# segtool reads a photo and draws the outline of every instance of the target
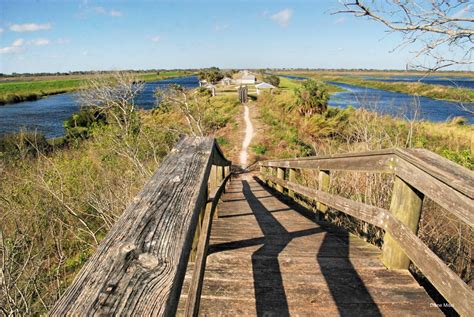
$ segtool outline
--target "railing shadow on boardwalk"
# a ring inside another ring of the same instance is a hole
[[[325,232],[334,234],[326,234],[316,256],[319,265],[333,299],[337,306],[338,311],[341,316],[355,316],[359,315],[370,316],[382,316],[376,304],[362,280],[349,259],[349,233],[329,223],[320,221],[316,221],[315,213],[294,202],[290,198],[283,196],[275,190],[266,186],[259,178],[255,177],[253,179],[278,200],[309,220],[320,226]],[[344,269],[344,276],[340,276],[340,271],[334,270],[334,266],[327,259],[335,256],[343,263],[339,263]],[[355,299],[357,303],[362,303],[362,305],[351,305],[347,301],[347,299]],[[330,242],[337,236],[338,244],[337,250],[334,249],[334,241]],[[357,311],[358,306],[363,311]]]
[[[337,237],[341,246],[337,248],[338,256],[345,260],[343,264],[347,281],[341,281],[341,278],[324,259],[329,254],[333,254],[334,241],[331,242],[327,239],[334,239],[334,235],[326,235],[316,257],[329,289],[341,316],[354,315],[354,307],[348,307],[347,303],[343,298],[357,298],[358,302],[364,303],[364,314],[370,316],[380,316],[380,312],[359,276],[350,262],[348,249],[349,243],[348,233],[331,227],[326,228],[318,227],[289,233],[272,214],[275,211],[269,211],[261,202],[262,197],[256,197],[247,181],[242,180],[243,193],[264,236],[259,238],[223,243],[211,246],[210,253],[235,249],[264,244],[252,254],[252,264],[257,312],[257,316],[289,316],[290,314],[279,263],[278,256],[294,238],[302,237],[337,230]],[[255,177],[255,181],[259,183],[263,189],[257,191],[266,191],[270,196],[274,196],[289,207],[297,212],[311,221],[316,223],[313,213],[302,207],[278,195],[276,191],[268,188]]]

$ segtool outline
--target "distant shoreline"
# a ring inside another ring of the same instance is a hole
[[[49,78],[44,80],[39,76],[38,78],[34,79],[19,81],[4,80],[0,82],[0,106],[4,106],[10,104],[16,104],[28,101],[35,101],[45,97],[60,94],[73,92],[79,90],[84,87],[86,82],[92,75],[85,75],[78,78],[69,78],[69,76],[60,76],[54,79]],[[164,80],[192,75],[194,73],[188,72],[164,72],[160,73],[136,73],[137,79],[146,82]],[[108,74],[104,74],[106,77]]]

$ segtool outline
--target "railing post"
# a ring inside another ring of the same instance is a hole
[[[320,170],[318,176],[318,190],[327,192],[329,191],[330,179],[330,172],[326,170]],[[328,210],[328,206],[319,202],[317,202],[317,208],[320,212],[324,213]]]
[[[416,233],[417,230],[421,212],[423,199],[424,195],[413,188],[398,177],[396,177],[394,182],[390,207],[390,211],[397,219],[408,227],[412,232]],[[400,247],[388,233],[385,233],[383,246],[382,259],[385,266],[390,269],[408,269],[410,263],[409,259]]]
[[[296,182],[296,169],[290,168],[289,170],[289,174],[288,178],[289,182],[297,183]],[[289,197],[294,198],[295,198],[295,194],[293,190],[288,190],[288,193]]]
[[[190,255],[190,262],[194,262],[196,257],[199,240],[201,232],[202,223],[204,214],[206,212],[207,204],[206,204],[200,212],[198,217],[198,221],[196,227],[191,250]],[[207,190],[206,195],[206,201],[209,195],[209,190]]]
[[[223,166],[216,166],[215,173],[216,179],[216,183],[214,187],[210,189],[212,190],[212,191],[219,186],[222,181],[225,177],[224,175],[224,171],[225,171]],[[217,219],[218,217],[218,208],[216,207],[214,214],[214,219]]]
[[[285,173],[285,169],[283,168],[277,167],[277,178],[283,180],[284,180]],[[283,193],[284,187],[278,184],[276,186],[276,190],[281,193]]]

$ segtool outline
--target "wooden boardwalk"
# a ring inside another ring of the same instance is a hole
[[[335,316],[433,316],[442,315],[438,308],[432,306],[433,301],[406,270],[387,270],[380,261],[381,250],[354,236],[325,223],[316,222],[312,213],[283,199],[272,190],[262,185],[249,174],[232,181],[218,208],[219,219],[214,219],[200,305],[200,316]],[[184,284],[178,314],[182,315],[193,266],[189,265]]]

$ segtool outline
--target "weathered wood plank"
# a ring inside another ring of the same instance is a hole
[[[407,271],[387,270],[380,261],[380,250],[360,239],[330,225],[315,222],[311,212],[302,210],[293,203],[273,197],[265,198],[271,192],[250,177],[243,176],[233,180],[220,205],[221,218],[213,223],[210,248],[212,252],[207,259],[200,308],[200,316],[266,315],[282,316],[345,315],[384,315],[401,316],[420,315],[420,306],[426,316],[439,316],[440,312],[437,307],[430,307],[431,299]],[[190,285],[191,279],[188,275],[186,284]],[[184,306],[179,313],[184,314]]]
[[[409,228],[412,232],[416,234],[421,213],[423,199],[423,195],[407,184],[402,180],[400,178],[396,177],[394,182],[391,201],[390,211],[394,217]],[[386,267],[390,269],[409,269],[410,260],[403,251],[403,249],[393,238],[389,232],[386,232],[384,237],[383,252],[383,261]]]
[[[474,291],[465,283],[432,251],[406,226],[399,221],[387,210],[355,201],[289,182],[267,175],[261,177],[269,179],[273,182],[313,199],[320,201],[335,209],[346,213],[357,218],[372,224],[389,232],[393,238],[402,248],[405,253],[410,259],[423,273],[427,278],[453,307],[458,312],[464,316],[469,316],[474,303]]]
[[[87,262],[74,281],[50,312],[51,316],[94,315],[173,315],[176,310],[199,213],[205,202],[205,195],[211,162],[210,158],[214,145],[214,140],[210,138],[185,138],[171,151],[158,170],[120,218],[100,245],[97,251]]]
[[[325,191],[325,192],[329,191],[330,181],[330,172],[328,171],[320,170],[318,174],[318,189],[321,191]],[[321,212],[325,213],[328,209],[328,207],[322,203],[321,202],[317,202],[317,209]]]
[[[199,309],[199,305],[201,294],[202,284],[205,270],[210,234],[212,227],[212,221],[216,207],[225,188],[227,182],[230,178],[232,174],[228,174],[210,196],[207,204],[198,245],[194,270],[191,283],[188,294],[188,299],[186,303],[185,312],[185,316],[197,316]]]
[[[304,169],[334,170],[351,171],[372,172],[393,173],[392,165],[395,157],[392,151],[381,151],[379,152],[356,154],[349,153],[344,155],[340,155],[332,157],[315,157],[284,160],[276,160],[260,162],[262,166],[287,168]]]
[[[395,154],[405,161],[417,167],[433,177],[450,186],[454,189],[464,194],[474,200],[474,172],[432,152],[424,149],[396,149]]]
[[[395,167],[397,176],[399,177],[421,192],[471,227],[474,227],[474,200],[465,195],[452,187],[449,183],[445,183],[441,180],[434,177],[417,167],[407,162],[400,160]]]

